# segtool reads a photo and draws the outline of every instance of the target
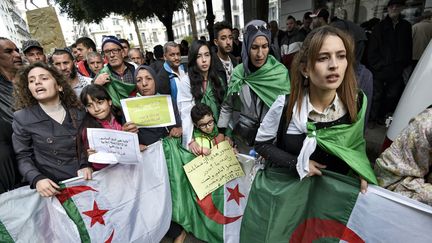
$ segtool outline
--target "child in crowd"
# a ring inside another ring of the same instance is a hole
[[[193,139],[189,144],[189,148],[196,156],[201,155],[209,155],[212,147],[218,143],[215,138],[218,134],[218,130],[215,125],[215,121],[210,107],[206,105],[201,103],[197,103],[191,110],[191,116],[193,124],[194,124]]]
[[[137,127],[132,123],[125,123],[122,127],[121,122],[121,118],[115,116],[116,112],[114,113],[111,98],[103,86],[94,84],[85,87],[81,92],[80,99],[87,111],[87,112],[79,128],[78,135],[78,147],[80,151],[87,150],[87,157],[97,152],[93,149],[89,148],[87,137],[87,128],[103,128],[137,133],[138,131]],[[93,170],[99,170],[108,166],[108,164],[92,163]],[[140,145],[142,151],[145,147]]]

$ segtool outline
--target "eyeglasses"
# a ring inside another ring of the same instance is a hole
[[[116,55],[123,49],[117,48],[116,49],[106,50],[103,51],[104,55],[110,55],[111,53],[115,55]]]
[[[201,129],[204,129],[209,128],[214,125],[214,120],[210,120],[209,122],[202,124],[201,124],[197,126]]]

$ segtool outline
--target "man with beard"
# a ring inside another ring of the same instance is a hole
[[[92,79],[84,76],[79,73],[78,72],[72,53],[67,49],[55,49],[51,59],[52,63],[51,64],[60,72],[61,72],[75,92],[79,98],[81,92],[83,88],[91,83]]]
[[[216,55],[212,55],[212,63],[219,77],[223,80],[226,87],[231,77],[233,69],[238,63],[236,58],[231,54],[233,47],[233,43],[232,28],[230,24],[225,21],[221,21],[223,22],[218,22],[214,24],[214,37],[215,35],[214,43],[217,47],[217,51]]]
[[[22,46],[22,50],[29,64],[32,64],[36,62],[42,62],[46,63],[46,57],[44,53],[44,49],[43,48],[39,42],[35,40],[26,40],[28,41],[24,41]]]

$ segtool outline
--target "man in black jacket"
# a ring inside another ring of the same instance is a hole
[[[368,57],[370,66],[372,70],[374,78],[373,96],[373,100],[370,117],[371,125],[375,122],[383,125],[385,121],[385,116],[393,112],[404,89],[404,84],[402,75],[403,71],[410,63],[412,55],[412,35],[411,24],[402,18],[401,13],[405,4],[403,0],[390,0],[387,5],[388,15],[374,28],[369,41]]]
[[[218,22],[214,24],[214,37],[215,35],[214,43],[217,47],[217,51],[216,55],[213,55],[212,61],[213,67],[218,75],[224,82],[225,85],[227,85],[229,81],[233,71],[234,67],[238,64],[237,60],[231,53],[233,49],[233,43],[232,28],[230,24],[225,21],[221,21],[223,22]]]

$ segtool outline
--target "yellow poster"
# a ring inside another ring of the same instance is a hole
[[[183,167],[187,176],[199,199],[201,200],[206,196],[233,179],[244,176],[244,173],[239,162],[236,157],[232,148],[226,140],[211,149],[211,154],[207,156],[199,156],[185,165]]]
[[[121,100],[122,108],[127,122],[131,122],[135,123],[139,127],[164,127],[174,125],[176,124],[173,106],[171,96],[167,95],[156,95],[154,96],[147,96],[131,98]]]

